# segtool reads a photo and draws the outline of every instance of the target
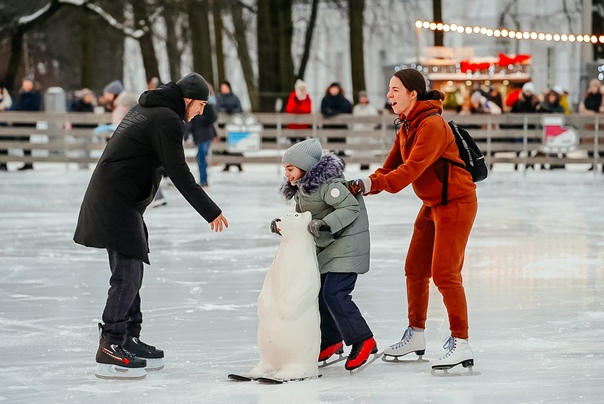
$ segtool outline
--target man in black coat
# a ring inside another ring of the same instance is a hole
[[[220,232],[229,225],[220,209],[195,181],[185,160],[183,145],[184,123],[203,113],[209,94],[208,85],[198,73],[191,73],[175,83],[171,82],[142,94],[138,102],[123,119],[108,142],[92,176],[83,200],[73,241],[84,246],[107,249],[111,273],[109,293],[102,318],[104,325],[99,324],[100,342],[96,357],[98,378],[143,378],[146,374],[145,369],[159,369],[163,367],[163,351],[139,341],[142,319],[139,291],[142,285],[143,263],[149,264],[147,230],[143,217],[146,208],[152,202],[164,170],[175,186],[191,205],[210,225],[211,230]]]

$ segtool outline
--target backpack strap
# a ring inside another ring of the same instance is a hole
[[[452,164],[456,164],[445,158],[441,158],[443,161],[443,182],[441,202],[442,205],[447,205],[448,201],[448,187],[449,165]],[[443,116],[434,112],[427,115],[425,117],[434,116]]]

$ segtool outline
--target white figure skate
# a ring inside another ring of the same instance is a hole
[[[383,362],[400,363],[415,363],[428,362],[422,358],[424,356],[426,345],[424,335],[424,331],[415,330],[411,327],[408,327],[405,331],[401,339],[398,343],[391,345],[389,348],[385,349],[382,358]],[[418,355],[418,360],[402,360],[398,358],[414,352]]]
[[[449,376],[472,375],[476,375],[481,374],[473,371],[474,360],[472,352],[469,345],[468,340],[454,337],[449,337],[443,346],[446,352],[442,357],[432,363],[432,374],[436,376]],[[469,368],[467,373],[449,373],[448,370],[460,364],[465,368]]]

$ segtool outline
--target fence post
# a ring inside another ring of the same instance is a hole
[[[598,143],[599,137],[599,114],[595,114],[594,136],[594,143],[593,168],[594,174],[596,174],[598,170],[597,169],[597,163],[599,159],[599,147]]]
[[[525,167],[524,171],[526,174],[527,170],[529,153],[528,148],[528,115],[525,114],[523,117],[523,151],[525,154],[524,159]]]
[[[66,129],[67,128],[65,115],[66,111],[66,96],[63,88],[54,86],[56,87],[49,87],[44,94],[44,100],[45,112],[50,113],[47,118],[48,132],[48,142],[51,143],[55,139],[62,142],[63,150],[63,157],[67,165],[68,159],[68,151],[66,135],[67,134]],[[49,156],[53,153],[53,150],[48,150]]]

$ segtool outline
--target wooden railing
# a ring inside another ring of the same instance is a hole
[[[239,154],[224,154],[227,150],[225,125],[231,117],[219,114],[218,129],[220,136],[212,147],[211,161],[218,164],[227,163],[279,163],[282,152],[298,139],[312,137],[320,139],[325,150],[344,151],[346,163],[382,163],[390,149],[394,138],[394,115],[387,113],[373,117],[355,117],[351,115],[341,115],[328,119],[319,114],[299,115],[272,113],[258,113],[254,116],[264,127],[261,137],[261,150]],[[8,150],[7,154],[0,152],[0,163],[13,162],[51,162],[78,163],[82,166],[96,163],[111,133],[95,134],[93,128],[110,123],[110,114],[25,112],[1,112],[0,117],[0,151]],[[563,164],[582,163],[599,164],[604,163],[604,147],[600,130],[601,115],[588,116],[570,115],[565,117],[567,126],[574,127],[579,136],[579,144],[572,153],[540,153],[542,143],[541,114],[459,115],[445,113],[445,120],[453,119],[462,127],[467,128],[487,157],[488,163]],[[195,146],[185,142],[188,162],[194,163],[195,159]],[[309,124],[309,129],[288,129],[287,124]],[[22,149],[33,150],[32,155],[23,156]],[[354,130],[355,124],[366,126],[361,130]]]

